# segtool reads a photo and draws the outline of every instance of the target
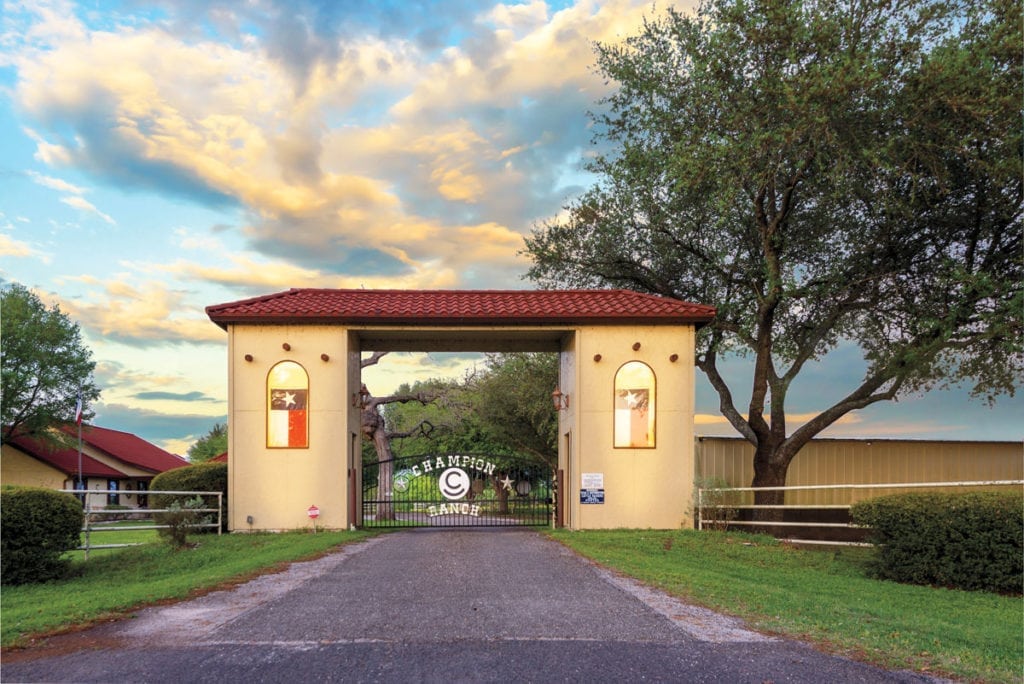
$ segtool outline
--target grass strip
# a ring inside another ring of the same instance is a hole
[[[572,532],[558,529],[549,536],[598,563],[698,605],[741,618],[756,629],[812,642],[825,650],[871,662],[890,669],[906,669],[972,681],[1020,682],[1024,663],[1024,604],[1021,597],[906,585],[869,578],[864,550],[796,549],[769,537],[688,530],[673,531],[625,530]]]
[[[191,539],[199,544],[194,548],[176,551],[165,543],[154,543],[91,555],[88,561],[81,560],[80,555],[72,560],[72,576],[64,580],[35,585],[3,586],[0,604],[0,646],[7,647],[29,645],[35,637],[95,623],[147,605],[183,598],[278,567],[285,563],[314,558],[343,544],[365,538],[373,533],[359,531],[338,532],[222,535],[197,535]]]

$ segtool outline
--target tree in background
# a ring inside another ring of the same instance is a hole
[[[533,353],[488,354],[485,369],[470,373],[461,380],[434,379],[400,387],[396,394],[402,397],[433,397],[431,402],[412,401],[388,404],[380,414],[396,454],[409,455],[444,453],[485,454],[498,467],[490,479],[500,514],[508,511],[508,491],[499,484],[505,476],[521,465],[524,453],[551,471],[557,466],[557,415],[551,404],[551,391],[558,383],[558,355]]]
[[[202,463],[210,460],[226,452],[228,448],[228,433],[226,424],[216,423],[207,434],[195,442],[187,451],[189,461],[193,463]]]
[[[551,392],[558,384],[558,353],[504,353],[488,355],[485,373],[470,382],[476,396],[477,413],[480,421],[494,438],[516,450],[531,454],[553,469],[557,466],[558,414],[552,407]]]
[[[15,436],[30,435],[49,441],[61,440],[64,433],[49,429],[64,423],[75,423],[80,398],[83,421],[93,416],[87,407],[101,396],[92,376],[95,366],[90,350],[84,346],[78,325],[70,320],[56,305],[48,308],[32,291],[17,283],[12,283],[0,290],[0,394],[0,420],[4,442]]]
[[[693,17],[670,10],[623,43],[597,46],[598,69],[617,86],[596,121],[602,146],[590,167],[600,178],[596,185],[567,207],[566,217],[538,226],[527,241],[531,278],[546,286],[622,287],[715,305],[718,315],[699,335],[696,363],[718,393],[722,415],[754,446],[754,487],[783,486],[790,461],[810,439],[851,411],[939,386],[969,383],[977,397],[1012,394],[1022,378],[1022,175],[1020,3],[1012,1],[864,0],[855,3],[767,0],[706,0]],[[821,387],[821,412],[794,430],[787,422],[787,393],[805,366],[849,342],[862,350],[866,368],[860,381],[842,391]],[[719,359],[736,353],[753,359],[746,412],[720,371]],[[781,494],[760,492],[757,503],[783,503]]]

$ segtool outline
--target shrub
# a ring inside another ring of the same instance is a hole
[[[704,489],[702,506],[695,506],[695,520],[702,521],[704,529],[727,531],[730,522],[734,521],[738,516],[738,510],[735,506],[738,502],[739,492],[731,491],[731,485],[724,479],[717,477],[698,477],[694,483],[695,495],[697,489]]]
[[[228,518],[227,513],[227,464],[206,462],[182,467],[164,472],[154,477],[150,485],[150,490],[161,491],[185,491],[222,492],[222,508],[221,512],[222,530],[227,531]],[[151,507],[160,509],[167,508],[176,501],[182,506],[190,496],[158,495],[150,495]],[[159,524],[167,524],[162,517],[167,514],[155,514],[154,519]],[[215,508],[215,502],[209,500],[205,508]],[[203,531],[212,531],[216,528],[199,528]]]
[[[1021,594],[1024,571],[1024,500],[1021,493],[986,492],[961,494],[919,493],[885,496],[855,504],[850,510],[854,522],[871,527],[871,539],[876,545],[877,553],[873,570],[878,577],[908,583]]]
[[[207,508],[201,496],[196,495],[194,498],[186,499],[182,502],[175,500],[167,506],[167,512],[160,514],[162,523],[168,526],[157,530],[160,536],[166,538],[174,548],[179,549],[188,546],[187,535],[193,525],[204,520],[204,516],[196,512],[194,509]]]
[[[7,486],[0,491],[0,574],[3,584],[22,584],[46,581],[65,577],[70,562],[62,555],[78,546],[84,518],[82,504],[72,495],[40,488]]]

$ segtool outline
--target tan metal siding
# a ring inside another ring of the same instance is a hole
[[[1024,444],[1017,442],[920,441],[916,440],[859,440],[821,439],[810,442],[793,460],[788,471],[786,486],[807,485],[978,481],[1024,479]],[[696,449],[697,482],[707,482],[712,479],[724,480],[730,486],[749,487],[753,477],[753,447],[742,438],[698,437]],[[787,504],[844,504],[863,499],[908,490],[886,489],[855,491],[825,491],[787,492]]]

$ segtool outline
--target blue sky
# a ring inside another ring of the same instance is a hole
[[[649,0],[593,0],[496,4],[466,0],[363,2],[294,0],[122,2],[3,2],[0,37],[0,278],[29,286],[79,324],[94,355],[102,398],[95,408],[97,425],[133,432],[179,454],[226,415],[226,336],[204,316],[205,306],[295,287],[526,288],[522,239],[536,223],[555,216],[590,181],[580,165],[592,151],[588,114],[609,86],[594,72],[592,41],[611,42],[632,34],[653,8]],[[835,426],[829,436],[1020,440],[1024,404],[1020,397],[990,407],[948,390],[870,408]],[[844,350],[798,380],[789,406],[794,422],[822,407],[832,393],[852,386],[860,364],[854,350]],[[366,378],[373,392],[385,393],[401,382],[442,375],[460,376],[475,359],[458,355],[391,355]],[[698,432],[730,435],[706,381],[697,387]],[[740,363],[729,368],[740,398],[749,382]]]

